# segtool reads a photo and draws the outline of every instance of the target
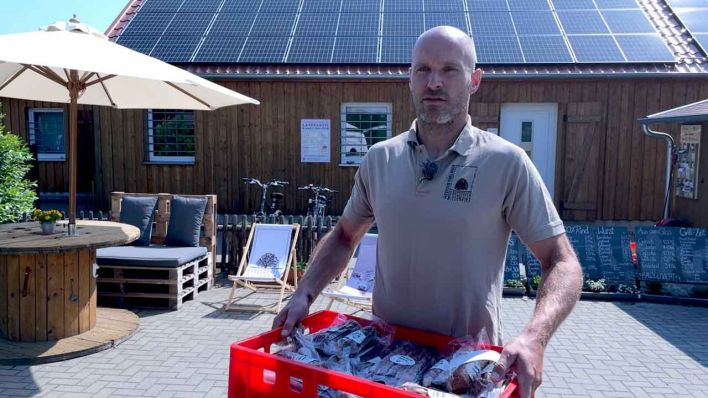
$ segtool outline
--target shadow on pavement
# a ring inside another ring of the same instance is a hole
[[[617,307],[679,350],[699,363],[704,367],[708,367],[708,308],[665,304],[645,303],[613,303]]]

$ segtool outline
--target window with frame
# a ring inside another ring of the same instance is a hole
[[[341,156],[341,165],[359,165],[369,148],[376,143],[392,137],[392,103],[342,103],[341,108],[340,148]]]
[[[29,145],[36,147],[37,161],[66,161],[65,127],[64,122],[64,111],[60,108],[30,108],[28,111],[28,125]]]
[[[180,110],[149,109],[147,115],[147,159],[149,162],[170,163],[194,163],[195,159],[195,132],[194,111]]]

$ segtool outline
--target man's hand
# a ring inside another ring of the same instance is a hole
[[[309,311],[310,303],[306,294],[294,294],[283,309],[277,314],[273,321],[272,328],[274,329],[282,326],[281,336],[286,337],[290,335],[297,324],[308,315]]]
[[[504,346],[501,356],[494,370],[492,381],[497,383],[503,380],[505,375],[511,371],[515,371],[519,387],[519,398],[529,398],[540,385],[542,381],[543,357],[545,348],[537,337],[532,336],[526,331]]]

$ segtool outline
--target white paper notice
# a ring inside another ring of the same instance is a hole
[[[330,119],[301,119],[301,162],[330,163]]]

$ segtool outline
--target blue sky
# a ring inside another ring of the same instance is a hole
[[[2,4],[0,15],[0,34],[34,31],[41,27],[60,20],[67,20],[75,13],[81,22],[90,25],[103,33],[130,0],[1,0]]]

